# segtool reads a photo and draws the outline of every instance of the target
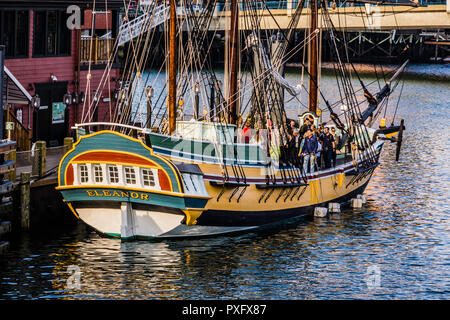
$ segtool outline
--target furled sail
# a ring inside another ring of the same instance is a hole
[[[300,86],[296,87],[292,86],[282,75],[278,73],[270,60],[261,43],[255,32],[249,35],[247,42],[248,47],[250,47],[254,50],[254,54],[261,57],[265,69],[264,73],[264,78],[271,75],[276,82],[278,84],[284,88],[288,93],[294,97],[300,95],[301,90]]]

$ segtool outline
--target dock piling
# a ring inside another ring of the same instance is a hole
[[[30,172],[21,173],[20,180],[20,205],[21,203],[20,212],[21,226],[23,230],[28,230],[30,227]]]
[[[67,152],[73,148],[73,144],[74,140],[72,137],[67,137],[65,138],[64,139],[64,145],[66,148],[65,152],[66,151]]]
[[[32,175],[35,176],[41,177],[45,175],[46,165],[46,142],[44,141],[37,141],[35,144],[35,154],[33,163],[32,168]]]

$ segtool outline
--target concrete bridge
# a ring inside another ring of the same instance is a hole
[[[359,5],[357,6],[329,8],[330,16],[331,20],[336,28],[352,31],[374,30],[372,31],[395,30],[450,29],[450,0],[443,0],[442,4],[432,4],[424,6],[414,7],[409,6],[369,5]],[[287,27],[294,11],[292,8],[293,1],[286,1],[282,9],[263,10],[260,25],[261,29],[282,29]],[[217,8],[210,26],[210,30],[227,30],[229,23],[230,11],[223,11]],[[303,29],[308,28],[310,9],[304,7],[297,29]],[[242,31],[250,28],[250,24],[244,20],[248,12],[240,10],[240,27]],[[319,28],[323,26],[322,10],[319,8]],[[294,2],[298,4],[298,0]]]

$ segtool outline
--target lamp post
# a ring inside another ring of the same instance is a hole
[[[31,101],[31,105],[33,109],[33,142],[36,142],[38,139],[38,127],[39,123],[38,118],[38,111],[40,107],[41,104],[39,95],[37,94],[36,94],[32,97]]]
[[[63,100],[64,104],[66,104],[68,106],[72,104],[72,96],[70,92],[68,92],[63,96]]]
[[[195,97],[194,112],[194,116],[196,120],[199,120],[200,117],[199,112],[199,100],[200,86],[198,82],[196,82],[194,87]]]
[[[36,95],[32,97],[31,104],[34,109],[39,109],[40,107],[40,98],[38,94],[36,94]]]
[[[147,128],[151,129],[151,119],[152,113],[151,102],[152,96],[153,98],[154,91],[152,86],[148,86],[147,88],[146,86],[147,105]]]
[[[215,101],[215,84],[213,80],[210,80],[210,93],[209,110],[209,115],[207,120],[211,122],[214,116],[214,114],[213,116]]]
[[[94,90],[93,93],[93,102],[96,103],[99,101],[99,92],[96,90]]]

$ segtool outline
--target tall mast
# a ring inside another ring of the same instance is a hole
[[[309,111],[315,114],[317,109],[318,99],[318,34],[314,34],[317,27],[318,14],[317,5],[317,0],[311,0],[311,6],[310,39],[311,39],[309,47],[309,72],[310,76],[309,87]]]
[[[169,76],[168,103],[169,125],[169,136],[175,131],[176,127],[176,78],[177,74],[176,53],[176,0],[169,0],[169,19],[170,17],[169,26]]]
[[[237,102],[238,98],[237,89],[238,64],[239,58],[239,17],[238,0],[231,0],[231,21],[230,25],[229,46],[229,54],[228,58],[229,72],[229,79],[228,102],[227,101],[228,108],[228,123],[233,124],[237,124]]]

